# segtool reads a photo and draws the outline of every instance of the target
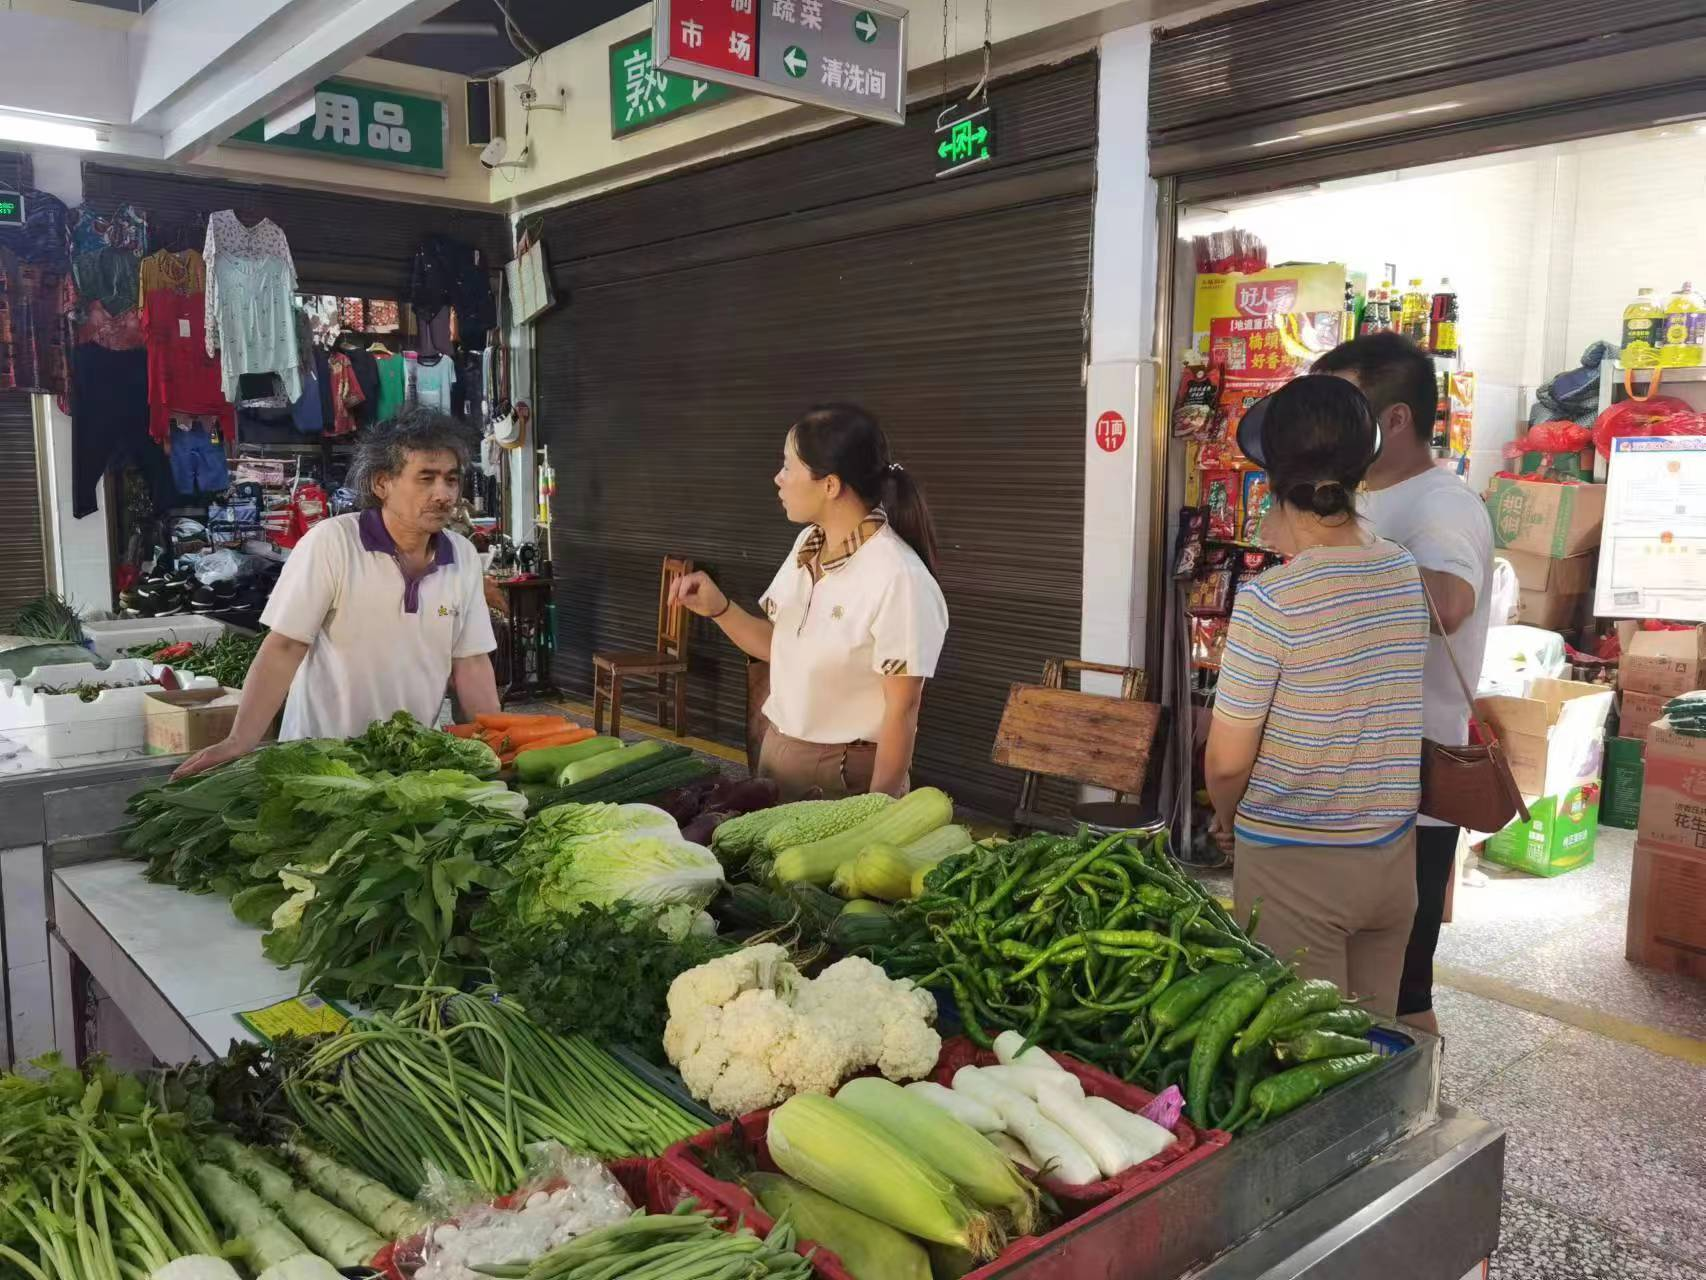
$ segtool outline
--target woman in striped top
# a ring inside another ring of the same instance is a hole
[[[1259,937],[1285,959],[1301,948],[1303,973],[1331,979],[1381,1013],[1392,1014],[1415,905],[1414,834],[1422,735],[1422,679],[1429,619],[1416,563],[1405,549],[1368,533],[1355,514],[1355,493],[1380,447],[1379,430],[1364,394],[1343,379],[1309,375],[1293,381],[1255,408],[1239,432],[1245,451],[1268,468],[1273,503],[1263,525],[1263,541],[1288,558],[1241,589],[1230,622],[1206,758],[1206,779],[1219,830],[1235,836],[1234,892],[1241,915],[1261,898]]]

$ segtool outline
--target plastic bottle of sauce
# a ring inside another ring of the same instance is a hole
[[[1442,278],[1439,290],[1433,295],[1430,309],[1428,347],[1436,355],[1449,357],[1458,355],[1458,300],[1449,278]]]

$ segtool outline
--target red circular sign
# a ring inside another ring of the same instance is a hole
[[[1127,427],[1123,416],[1115,411],[1107,411],[1100,415],[1095,424],[1095,434],[1096,442],[1102,450],[1111,453],[1116,452],[1122,447],[1127,435]]]

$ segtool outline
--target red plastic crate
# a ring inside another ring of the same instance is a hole
[[[1181,1117],[1174,1146],[1113,1179],[1085,1187],[1050,1187],[1066,1217],[1050,1233],[1011,1240],[998,1258],[968,1274],[963,1280],[987,1280],[1029,1255],[1056,1248],[1068,1234],[1077,1238],[1083,1228],[1227,1146],[1230,1136],[1220,1131],[1198,1131]],[[765,1109],[672,1145],[653,1166],[648,1198],[653,1211],[666,1211],[689,1196],[733,1220],[742,1219],[762,1237],[768,1234],[775,1222],[743,1187],[716,1179],[703,1168],[703,1154],[737,1132],[763,1170],[781,1172],[769,1158],[766,1140],[770,1111]],[[1135,1111],[1151,1102],[1153,1096],[1066,1055],[1052,1055],[1080,1079],[1088,1093],[1106,1097]],[[992,1064],[995,1059],[962,1037],[945,1043],[935,1078],[944,1083],[959,1066]],[[824,1280],[854,1280],[835,1253],[803,1239],[797,1251],[813,1255],[815,1272]]]
[[[1153,1157],[1110,1178],[1089,1184],[1071,1185],[1044,1178],[1042,1183],[1063,1207],[1081,1211],[1128,1191],[1141,1194],[1231,1141],[1230,1136],[1220,1131],[1201,1131],[1182,1116],[1174,1127],[1175,1143]],[[1106,1098],[1128,1111],[1139,1112],[1154,1100],[1155,1095],[1066,1054],[1049,1053],[1056,1062],[1079,1079],[1086,1095]],[[945,1041],[931,1080],[950,1087],[954,1073],[963,1066],[996,1066],[998,1059],[992,1051],[982,1050],[965,1036]]]

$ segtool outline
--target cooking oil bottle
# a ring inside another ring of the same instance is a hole
[[[1411,278],[1409,287],[1402,295],[1399,303],[1398,330],[1403,336],[1424,347],[1428,341],[1429,319],[1429,297],[1423,290],[1423,279]]]
[[[1639,288],[1636,299],[1625,308],[1623,316],[1621,360],[1626,367],[1653,367],[1659,363],[1659,348],[1664,339],[1664,316],[1653,296],[1653,289]]]
[[[1666,367],[1698,366],[1706,363],[1706,301],[1693,291],[1691,283],[1685,281],[1680,290],[1667,301],[1664,312],[1663,344],[1659,352],[1659,364]]]
[[[1449,278],[1442,278],[1439,289],[1433,296],[1430,309],[1428,347],[1435,354],[1446,358],[1458,355],[1458,300]]]

